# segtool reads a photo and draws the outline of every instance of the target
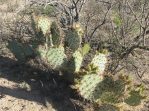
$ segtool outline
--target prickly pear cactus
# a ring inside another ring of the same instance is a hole
[[[80,48],[73,53],[73,57],[75,65],[75,69],[74,67],[75,71],[75,72],[79,72],[83,61],[83,57],[88,53],[90,49],[90,45],[88,44],[83,44],[85,45],[81,48]]]
[[[78,23],[76,23],[74,24],[72,29],[67,31],[66,33],[65,42],[66,47],[67,46],[74,52],[80,47],[82,40],[83,33],[84,33],[82,28],[80,24]]]
[[[74,60],[75,64],[75,72],[78,72],[80,69],[82,64],[83,58],[82,53],[81,55],[80,51],[76,51],[73,55]]]
[[[83,75],[80,80],[76,80],[77,85],[76,86],[75,88],[77,88],[80,95],[85,99],[93,102],[99,104],[103,104],[104,102],[104,105],[100,107],[98,107],[97,111],[121,111],[122,108],[122,111],[123,111],[126,109],[130,110],[131,109],[138,108],[138,106],[141,107],[142,100],[145,99],[145,96],[144,96],[140,93],[143,92],[143,88],[142,88],[138,90],[131,90],[131,88],[130,88],[132,84],[130,84],[131,82],[129,76],[125,75],[121,75],[116,78],[115,78],[111,75],[106,75],[103,77],[98,74],[94,73],[89,73],[84,75]]]
[[[22,44],[14,40],[12,42],[11,40],[8,44],[8,48],[15,56],[17,60],[23,62],[29,57],[33,56],[34,55],[34,51],[33,51],[32,47],[26,44]]]
[[[68,72],[79,72],[82,64],[83,58],[83,57],[80,51],[78,50],[74,52],[72,56],[67,65],[68,69],[67,67]]]
[[[103,74],[106,67],[107,62],[107,58],[105,54],[99,53],[95,55],[91,62],[91,64],[95,65],[94,66],[98,67],[98,72],[99,74]]]
[[[61,39],[60,30],[60,28],[59,28],[57,23],[55,22],[54,21],[51,25],[51,29],[50,29],[53,43],[53,45],[57,45],[56,46],[60,45],[62,37]]]
[[[53,20],[48,17],[44,16],[40,16],[38,19],[37,24],[37,28],[42,31],[44,35],[48,33],[48,30],[49,32],[51,27],[52,21]]]
[[[56,70],[62,67],[64,63],[65,61],[66,63],[66,56],[64,52],[64,47],[62,46],[57,47],[59,48],[56,48],[52,47],[54,48],[49,48],[47,51],[43,48],[40,47],[38,50],[39,53],[41,58],[53,69],[57,69]]]
[[[98,100],[100,98],[96,98],[99,96],[96,96],[101,94],[101,91],[100,90],[96,90],[97,86],[102,82],[103,78],[103,77],[96,74],[86,74],[88,75],[84,75],[79,83],[80,84],[77,84],[78,91],[82,97],[88,100],[93,101],[94,101],[94,102]]]
[[[141,104],[141,102],[145,97],[141,95],[139,91],[132,91],[131,90],[130,95],[125,101],[125,103],[126,103],[131,106],[137,106]]]
[[[82,55],[84,56],[89,52],[91,48],[89,44],[84,44],[84,46],[82,48]]]
[[[81,80],[78,82],[77,80],[77,87],[78,91],[82,97],[88,100],[98,103],[99,103],[116,104],[122,102],[124,97],[124,92],[126,89],[126,85],[129,83],[123,79],[119,78],[116,80],[114,80],[112,76],[105,76],[94,73],[89,73],[84,75],[83,75]]]
[[[46,57],[47,51],[44,46],[40,45],[37,50],[37,54],[43,59],[47,58]]]
[[[82,41],[82,39],[78,34],[78,32],[74,29],[70,30],[69,29],[66,33],[65,42],[65,46],[69,47],[74,53],[80,46]]]
[[[47,60],[47,61],[53,69],[57,69],[61,68],[66,59],[66,56],[64,52],[64,47],[61,46],[57,48],[50,48],[48,51],[46,56]]]
[[[102,93],[99,98],[101,99],[98,99],[102,102],[106,103],[115,104],[122,102],[122,101],[124,97],[124,91],[126,90],[127,84],[128,84],[130,83],[126,80],[120,78],[120,76],[117,80],[113,80],[115,79],[111,76],[105,76],[102,82],[102,84],[97,88],[101,90],[102,88]],[[124,77],[124,78],[128,78],[126,77],[128,76]]]
[[[122,110],[122,111],[129,110],[134,111],[132,110],[137,111],[142,111],[143,108],[144,110],[145,100],[149,99],[146,97],[148,96],[146,96],[144,91],[145,91],[144,87],[145,89],[144,85],[141,84],[140,86],[136,86],[134,87],[128,92],[126,97],[124,98],[124,102],[118,105]]]

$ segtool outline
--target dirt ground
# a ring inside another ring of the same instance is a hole
[[[62,84],[62,83],[58,78],[53,76],[53,77],[47,72],[42,71],[38,69],[32,68],[31,66],[23,65],[18,64],[17,62],[9,58],[0,56],[0,111],[78,111],[82,109],[78,107],[74,101],[76,99],[72,99],[75,97],[71,97],[72,93],[72,91],[68,86],[67,84]],[[49,75],[51,76],[46,76]]]
[[[23,5],[25,0],[4,0],[0,0],[0,111],[85,111],[83,110],[89,111],[93,111],[92,106],[92,105],[86,102],[80,97],[76,94],[76,92],[69,87],[68,83],[64,82],[57,76],[56,72],[51,72],[41,67],[40,68],[40,64],[36,65],[30,65],[26,64],[26,65],[19,63],[14,59],[14,57],[6,47],[6,45],[2,38],[7,39],[4,37],[10,37],[9,32],[5,26],[5,23],[9,23],[15,21],[16,14],[21,8],[19,7],[24,7]],[[134,110],[132,111],[149,111],[149,101],[146,101],[146,102],[143,108]],[[149,90],[149,76],[148,72],[147,72],[143,79],[145,83]],[[17,1],[18,6],[17,4],[16,6],[16,1]]]

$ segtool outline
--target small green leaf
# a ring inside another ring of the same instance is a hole
[[[82,54],[83,56],[87,54],[90,50],[91,48],[89,44],[84,44],[84,46],[82,48]]]

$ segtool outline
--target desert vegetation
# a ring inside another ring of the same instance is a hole
[[[47,111],[149,111],[149,68],[149,0],[37,0],[15,0],[11,1],[7,0],[0,0],[0,28],[0,78],[0,104],[3,103],[0,107],[2,111],[9,110],[38,111],[42,110]]]

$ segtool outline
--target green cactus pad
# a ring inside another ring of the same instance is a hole
[[[64,64],[66,60],[66,56],[64,52],[64,47],[61,46],[57,48],[50,48],[47,53],[46,58],[48,63],[53,69],[57,69],[61,68],[63,64]]]
[[[22,44],[14,40],[12,42],[11,40],[8,44],[8,47],[13,54],[15,55],[16,59],[23,62],[24,61],[28,58],[26,57],[30,57],[34,55],[34,51],[33,50],[31,46],[30,48],[30,46],[26,44]]]
[[[82,48],[82,55],[84,56],[89,52],[91,48],[89,44],[84,44],[84,46]]]
[[[39,29],[43,32],[44,36],[47,32],[48,34],[48,30],[49,32],[51,27],[52,22],[53,21],[49,18],[45,16],[41,16],[38,18],[37,25],[38,29]]]
[[[47,50],[45,50],[45,47],[39,46],[37,50],[38,56],[39,54],[41,58],[46,58]]]
[[[81,55],[80,51],[75,51],[75,53],[73,55],[74,60],[75,64],[75,72],[78,72],[80,69],[82,64],[83,58],[82,53]]]
[[[100,98],[96,98],[97,96],[95,95],[100,95],[101,93],[101,91],[100,90],[96,90],[96,87],[101,83],[103,79],[102,76],[100,76],[96,74],[90,74],[83,76],[83,78],[81,80],[79,85],[78,86],[78,90],[81,96],[88,100],[93,101],[94,101],[94,102],[98,100]]]
[[[101,53],[99,53],[95,55],[91,62],[91,64],[92,64],[97,67],[98,67],[98,72],[99,74],[103,74],[106,67],[107,59],[106,55]]]
[[[136,106],[140,105],[142,100],[146,98],[140,94],[140,91],[132,91],[131,90],[130,95],[125,101],[125,103],[126,103],[131,106]]]
[[[67,68],[68,72],[79,72],[82,64],[83,58],[83,57],[80,51],[78,50],[74,52],[72,56],[72,57],[67,64]]]
[[[66,32],[65,43],[66,47],[67,46],[74,52],[80,47],[82,40],[82,38],[80,37],[75,29],[71,29],[73,30],[69,30]]]
[[[109,91],[107,92],[103,92],[101,96],[100,97],[100,101],[105,103],[109,103],[113,104],[118,103],[120,102],[119,97],[120,95],[115,92],[111,91],[112,92]]]
[[[50,28],[52,37],[53,45],[58,45],[56,46],[60,45],[61,39],[60,34],[60,30],[56,22],[53,22],[51,25],[51,30]]]
[[[96,90],[97,89],[102,91],[102,93],[99,97],[99,101],[106,103],[108,103],[113,104],[122,102],[122,97],[124,97],[124,93],[126,85],[125,81],[120,79],[114,80],[113,77],[109,76],[105,76],[101,84],[99,85],[101,86],[97,86]]]
[[[46,6],[41,7],[42,9],[41,8],[42,13],[47,15],[51,17],[52,16],[56,15],[55,11],[56,13],[56,8],[54,6],[48,5],[45,7]]]

